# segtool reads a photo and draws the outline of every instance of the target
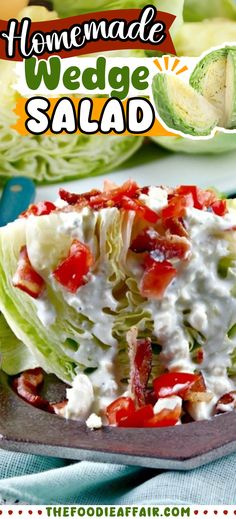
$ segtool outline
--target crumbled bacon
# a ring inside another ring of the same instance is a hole
[[[80,194],[71,193],[63,189],[59,189],[59,195],[62,200],[66,202],[70,205],[80,205],[80,203],[86,202],[87,206],[89,201],[92,196],[96,196],[101,194],[101,191],[97,190],[90,190],[92,191],[86,193]]]
[[[189,254],[190,250],[190,242],[185,238],[177,236],[174,236],[168,233],[164,237],[159,235],[154,229],[146,229],[134,239],[130,247],[132,251],[137,253],[150,252],[156,253],[156,256],[159,261],[169,260],[175,258],[182,259],[186,259]],[[151,256],[155,259],[153,255]]]
[[[207,402],[211,401],[213,396],[212,393],[208,392],[206,386],[205,381],[202,374],[200,372],[197,377],[196,379],[190,387],[186,392],[184,396],[184,400],[186,401],[193,402]]]
[[[180,219],[174,218],[169,218],[171,219],[167,219],[162,223],[164,224],[164,228],[168,231],[173,235],[176,235],[180,237],[188,237],[188,233],[185,227],[183,219],[179,218]]]
[[[13,379],[12,385],[18,395],[27,402],[35,407],[49,412],[54,413],[53,407],[51,405],[48,401],[40,396],[39,393],[43,383],[43,371],[39,368],[26,371],[17,377]]]
[[[127,340],[129,347],[130,371],[130,383],[131,393],[134,399],[136,407],[140,407],[145,405],[146,401],[146,396],[147,386],[151,371],[152,367],[152,350],[151,341],[149,338],[145,339],[137,339],[137,328],[132,328],[127,334]]]
[[[39,298],[42,294],[44,290],[46,285],[43,279],[33,268],[31,264],[28,256],[27,247],[23,246],[20,252],[17,268],[12,280],[13,286],[23,291],[35,299]]]
[[[216,406],[216,414],[222,413],[234,410],[236,407],[236,391],[232,391],[224,395],[217,401]]]
[[[146,298],[157,299],[161,299],[164,295],[167,288],[176,276],[177,272],[176,268],[168,261],[157,261],[151,257],[151,255],[146,258],[144,274],[141,280],[140,287],[140,291],[142,296]]]

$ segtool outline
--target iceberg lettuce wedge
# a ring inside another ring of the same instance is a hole
[[[152,343],[153,358],[150,382],[165,370],[192,373],[199,370],[199,364],[209,390],[216,399],[234,387],[226,371],[234,370],[236,337],[233,333],[236,321],[236,301],[234,293],[236,282],[236,260],[235,237],[236,214],[233,201],[229,206],[231,212],[227,213],[226,203],[211,191],[203,192],[193,186],[182,186],[171,192],[165,188],[150,187],[143,190],[130,181],[120,188],[96,194],[73,195],[63,192],[63,201],[69,195],[78,200],[43,216],[27,215],[0,230],[0,309],[11,331],[3,319],[0,337],[0,350],[4,370],[11,374],[38,364],[47,372],[56,374],[60,379],[70,384],[80,375],[89,376],[94,392],[94,412],[102,412],[107,405],[129,388],[130,369],[127,333],[133,330],[135,335]],[[33,297],[16,275],[20,268],[22,248],[26,249],[30,268],[44,283],[44,290]],[[68,283],[68,274],[71,282],[76,278],[74,260],[77,271],[81,268],[82,256],[76,259],[71,252],[76,243],[85,246],[93,259],[79,284],[74,287]],[[176,204],[174,224],[180,235],[175,235],[170,223],[174,200]],[[183,199],[194,200],[183,215]],[[177,211],[181,211],[181,219],[176,227]],[[9,337],[9,349],[3,337]],[[175,278],[168,278],[170,269]],[[60,276],[54,274],[62,268]]]

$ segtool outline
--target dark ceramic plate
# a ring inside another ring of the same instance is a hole
[[[85,460],[116,463],[166,469],[181,469],[185,470],[194,468],[236,451],[236,412],[227,413],[208,421],[196,422],[174,427],[155,429],[126,429],[110,427],[104,427],[100,430],[94,431],[89,430],[84,423],[65,420],[59,417],[37,409],[26,403],[13,392],[10,386],[8,377],[0,371],[0,447],[8,450],[25,452],[77,460]],[[49,398],[55,400],[62,398],[65,392],[65,386],[53,377],[49,377],[46,384],[46,393]]]

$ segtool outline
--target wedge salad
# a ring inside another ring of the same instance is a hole
[[[22,398],[36,406],[67,418],[86,420],[89,427],[97,428],[107,424],[125,427],[160,427],[209,418],[218,413],[234,409],[236,398],[236,385],[233,377],[236,373],[236,203],[219,198],[213,190],[202,190],[195,186],[163,187],[139,187],[135,181],[129,180],[119,187],[107,181],[102,192],[97,190],[81,194],[60,190],[57,203],[46,202],[31,206],[19,219],[0,230],[0,309],[5,320],[10,328],[9,354],[5,339],[0,339],[0,350],[3,369],[13,377],[13,387]],[[54,374],[68,385],[64,402],[48,402],[39,395],[44,376],[43,371]]]

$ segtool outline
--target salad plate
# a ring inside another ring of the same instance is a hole
[[[11,389],[7,376],[1,371],[0,380],[0,447],[9,450],[76,460],[82,460],[131,465],[161,469],[189,470],[203,465],[236,451],[236,413],[232,412],[220,415],[212,419],[173,427],[155,429],[126,429],[106,426],[99,430],[93,431],[87,428],[85,424],[70,420],[66,421],[57,416],[35,408],[22,400]],[[48,390],[51,396],[57,397],[65,391],[63,384],[52,378],[49,384]]]

